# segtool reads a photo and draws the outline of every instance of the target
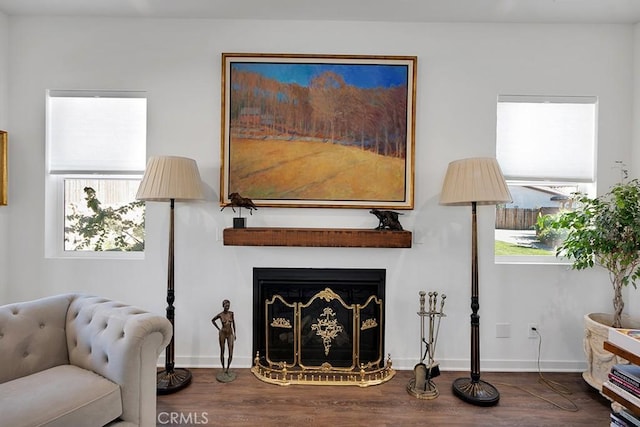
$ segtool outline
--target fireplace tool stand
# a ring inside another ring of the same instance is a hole
[[[419,363],[414,366],[414,378],[410,380],[407,386],[407,390],[410,395],[420,399],[435,399],[439,394],[438,390],[432,379],[440,375],[439,365],[434,359],[437,340],[440,327],[441,318],[446,316],[443,311],[446,295],[442,294],[440,298],[440,303],[438,308],[438,292],[429,292],[428,311],[425,311],[425,296],[427,295],[424,291],[420,291],[420,311],[417,313],[420,318],[421,333],[420,352],[421,358]],[[425,337],[425,322],[428,317],[428,338]],[[427,364],[423,363],[427,358]]]

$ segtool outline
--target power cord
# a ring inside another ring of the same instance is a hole
[[[540,395],[532,391],[518,385],[503,383],[493,383],[515,388],[516,388],[544,401],[545,401],[558,408],[565,411],[574,412],[580,411],[578,407],[573,400],[567,397],[573,393],[564,385],[558,382],[545,378],[541,371],[540,360],[542,341],[542,337],[539,331],[534,327],[531,328],[536,334],[538,338],[538,349],[537,358],[538,376],[539,374],[538,383],[539,383],[547,387],[554,392],[567,401],[570,405],[564,405],[555,402],[550,399]]]

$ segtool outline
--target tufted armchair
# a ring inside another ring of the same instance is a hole
[[[100,426],[108,424],[122,426],[154,426],[156,415],[156,367],[158,356],[170,341],[172,333],[172,325],[166,318],[117,302],[97,297],[79,294],[66,294],[0,307],[0,424],[10,426]]]

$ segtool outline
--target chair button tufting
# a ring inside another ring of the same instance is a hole
[[[24,359],[25,358],[29,356],[29,354],[26,350],[23,354]]]
[[[44,329],[45,325],[44,323],[40,323],[40,326],[39,324],[40,329]]]

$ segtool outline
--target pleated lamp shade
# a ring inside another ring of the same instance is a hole
[[[173,156],[158,156],[149,158],[143,179],[136,195],[136,199],[148,201],[191,200],[198,200],[203,198],[202,184],[196,161],[188,158]]]
[[[511,195],[496,158],[469,158],[451,162],[448,166],[440,198],[440,203],[445,205],[466,204],[473,202],[480,204],[495,204],[512,201]]]

